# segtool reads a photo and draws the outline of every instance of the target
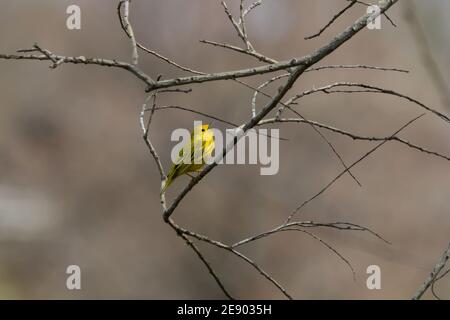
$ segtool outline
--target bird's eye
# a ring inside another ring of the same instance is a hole
[[[202,132],[206,131],[204,130],[206,129],[202,129]]]

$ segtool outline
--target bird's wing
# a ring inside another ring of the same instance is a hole
[[[190,156],[192,161],[191,153],[192,155],[192,138],[191,141],[191,149],[189,153],[184,154],[184,152],[185,144],[183,147],[179,152],[179,155],[177,159],[174,163],[174,165],[187,164],[187,158],[188,160]]]

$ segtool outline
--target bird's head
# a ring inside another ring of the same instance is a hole
[[[214,134],[213,130],[209,129],[209,125],[208,124],[205,124],[197,126],[194,129],[194,134],[201,134],[202,136],[202,140],[208,141],[214,139]]]

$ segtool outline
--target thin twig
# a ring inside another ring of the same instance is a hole
[[[308,40],[318,37],[329,27],[341,16],[348,10],[356,3],[356,0],[351,0],[351,3],[349,4],[344,8],[332,17],[331,20],[316,33],[310,36],[305,37],[305,38],[303,39]]]
[[[187,245],[192,248],[192,250],[196,253],[200,260],[201,260],[208,270],[208,271],[227,298],[231,300],[235,300],[227,290],[215,271],[214,270],[211,265],[203,255],[197,247],[187,236],[182,233],[178,233],[181,238],[183,238]]]
[[[306,205],[315,199],[326,191],[330,187],[341,177],[346,173],[347,169],[340,173],[321,189],[309,199],[305,201],[291,212],[287,219],[285,223],[289,223],[297,212],[298,212]],[[355,166],[374,152],[389,140],[386,140],[381,142],[367,152],[357,160],[349,166],[350,169]],[[407,127],[414,122],[426,114],[422,114],[409,121],[399,129],[390,136],[394,136],[396,135]]]
[[[253,47],[252,49],[250,42],[248,40],[244,16],[244,1],[246,0],[240,0],[240,17],[239,22],[238,22],[242,31],[242,34],[246,42],[247,51],[253,51]]]
[[[186,107],[174,105],[169,105],[167,106],[159,106],[154,109],[156,110],[175,109],[189,112],[200,115],[207,118],[226,124],[230,125],[234,127],[238,127],[239,125],[219,117],[209,114]],[[149,109],[145,110],[148,111]]]
[[[289,76],[289,72],[288,74],[283,74],[273,77],[265,82],[258,86],[254,93],[252,98],[251,105],[252,117],[255,117],[256,115],[256,102],[258,93],[262,92],[262,88],[263,89],[267,86],[273,82],[283,78],[285,78]],[[273,98],[271,97],[269,96],[269,98]]]
[[[436,280],[440,273],[445,267],[446,264],[450,257],[450,243],[449,243],[441,258],[436,264],[431,272],[422,285],[416,292],[412,298],[412,300],[420,300],[423,295],[427,290]]]
[[[437,294],[435,290],[435,286],[438,281],[449,274],[450,273],[450,269],[447,269],[447,270],[437,277],[436,278],[432,283],[431,287],[431,291],[434,297],[438,300],[442,300]]]
[[[289,74],[285,74],[275,77],[264,83],[257,88],[255,88],[240,80],[234,80],[245,86],[254,90],[255,91],[252,100],[252,117],[256,116],[256,100],[257,92],[271,99],[274,98],[263,91],[262,92],[262,88],[267,85],[276,80],[289,76]],[[311,125],[312,129],[323,139],[335,154],[341,162],[341,163],[345,167],[343,168],[347,168],[345,163],[340,155],[332,143],[313,125]],[[356,178],[349,170],[349,175],[353,178],[358,185],[361,186],[360,182]],[[302,116],[298,111],[293,111],[298,115],[304,119],[308,120]],[[291,108],[280,101],[279,104],[280,104],[287,108]],[[281,115],[277,112],[277,118]],[[278,138],[281,140],[285,140],[287,139]]]
[[[450,161],[450,156],[445,155],[428,149],[410,142],[397,136],[389,136],[383,137],[358,135],[338,128],[314,121],[308,120],[301,118],[272,118],[263,120],[257,125],[262,125],[274,123],[305,123],[313,125],[316,127],[322,128],[332,132],[346,136],[352,138],[353,140],[372,141],[396,141],[418,151],[438,157],[448,161]]]
[[[257,264],[254,261],[243,254],[239,252],[234,249],[230,249],[234,254],[242,259],[252,266],[255,269],[263,276],[280,290],[282,294],[284,294],[289,300],[293,300],[293,298],[282,285],[265,271]]]
[[[304,233],[308,235],[319,242],[326,247],[331,251],[347,265],[352,273],[353,280],[356,281],[356,274],[354,269],[352,265],[347,258],[346,258],[335,248],[327,242],[322,239],[314,234],[308,231],[301,228],[286,228],[285,231],[298,231]]]
[[[173,221],[170,217],[167,221],[168,225],[169,224],[179,233],[187,235],[214,246],[232,253],[240,259],[252,266],[255,269],[270,282],[284,295],[289,299],[292,299],[292,297],[283,286],[251,259],[245,255],[240,252],[236,250],[232,247],[215,240],[213,240],[206,236],[195,233],[189,230],[182,228],[173,222]]]
[[[207,44],[218,47],[227,49],[251,56],[256,58],[260,61],[272,64],[279,62],[266,56],[255,51],[250,51],[230,44],[218,42],[207,40],[198,40],[202,43]]]
[[[251,104],[252,108],[252,117],[256,117],[256,102],[257,94],[260,93],[271,98],[273,98],[262,91],[262,89],[271,83],[278,80],[282,78],[289,77],[290,73],[284,74],[274,77],[263,83],[255,90],[252,100]],[[348,168],[346,164],[342,157],[331,142],[313,125],[311,125],[312,128],[328,145],[344,167],[344,168]],[[302,118],[306,120],[298,111],[293,110],[287,105],[281,102],[280,102],[283,106],[289,109],[296,114]],[[361,184],[351,171],[348,171],[349,174],[356,183],[361,187]],[[276,118],[280,118],[281,112],[278,112]]]
[[[342,165],[347,171],[348,173],[351,177],[357,184],[357,185],[361,187],[362,185],[360,182],[348,167],[342,157],[331,142],[328,139],[320,130],[313,125],[311,125],[312,127],[328,145],[336,156]],[[289,106],[287,106],[287,108],[298,116],[304,119],[304,117],[297,111],[293,109]]]
[[[175,109],[189,112],[203,116],[212,120],[227,124],[232,126],[236,128],[241,126],[237,125],[237,124],[209,114],[195,110],[191,108],[181,106],[172,105],[168,106],[157,106],[154,111],[160,110]],[[276,138],[270,135],[271,134],[266,134],[258,132],[257,134],[259,135],[266,136],[270,138],[277,139],[283,141],[288,141],[288,139],[282,137],[278,137]],[[145,112],[152,110],[147,108]]]
[[[164,61],[170,65],[171,65],[181,70],[195,74],[202,75],[200,74],[205,74],[205,73],[186,67],[179,64],[157,52],[146,47],[140,43],[136,41],[136,46],[143,51],[152,55],[159,59]],[[122,0],[117,7],[117,12],[121,26],[122,29],[129,38],[131,38],[131,35],[129,34],[127,29],[122,18],[121,9],[123,2]]]
[[[221,0],[221,3],[228,18],[235,29],[238,35],[246,46],[246,47],[248,51],[252,51],[254,50],[252,45],[251,44],[248,40],[246,34],[245,34],[241,23],[241,25],[237,22],[234,19],[225,2]],[[241,10],[241,11],[243,15],[243,10]]]
[[[447,122],[450,122],[450,117],[435,109],[431,108],[415,99],[406,95],[397,92],[389,89],[386,89],[375,86],[362,83],[342,82],[337,82],[335,83],[305,91],[289,99],[283,104],[290,105],[305,96],[320,92],[329,94],[334,93],[379,93],[391,95],[407,100],[434,114]],[[336,88],[338,87],[355,87],[364,89],[368,90],[350,91],[345,91],[341,90],[331,91],[330,89]]]
[[[254,2],[253,2],[248,8],[244,10],[243,17],[246,18],[244,17],[254,9],[260,5],[261,5],[263,0],[258,0]]]
[[[149,128],[153,118],[153,115],[156,109],[156,98],[157,92],[148,95],[141,109],[140,117],[139,117],[141,128],[143,132],[143,138],[156,164],[160,174],[161,184],[161,189],[162,191],[164,180],[165,182],[166,177],[160,158],[158,154],[149,137]],[[144,121],[145,113],[147,109],[147,102],[153,97],[153,103],[150,114],[148,118],[147,125],[145,125]],[[164,194],[161,194],[161,198],[160,200],[164,208],[166,206],[165,202],[165,198]]]
[[[361,226],[353,223],[345,222],[333,222],[329,223],[309,221],[290,221],[292,222],[285,223],[272,229],[247,238],[234,243],[231,247],[235,248],[266,237],[279,232],[284,229],[293,227],[312,228],[330,228],[339,230],[350,231],[364,231],[369,233],[373,235],[388,244],[391,243],[385,239],[377,233],[373,231],[366,227]]]
[[[53,69],[54,69],[59,65],[61,64],[63,60],[61,59],[57,59],[53,53],[46,49],[41,48],[36,42],[33,47],[38,51],[42,53],[52,61],[54,63],[49,67]],[[24,53],[25,52],[30,52],[33,50],[23,50]],[[22,50],[18,50],[18,52],[21,52]]]
[[[403,73],[407,73],[411,72],[408,70],[397,68],[392,68],[373,66],[361,64],[356,64],[354,65],[329,65],[314,67],[307,70],[304,72],[309,72],[322,70],[329,69],[365,69],[383,71],[390,71]]]

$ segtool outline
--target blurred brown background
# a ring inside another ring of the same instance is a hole
[[[0,60],[0,298],[195,298],[224,298],[198,258],[161,219],[158,172],[141,138],[137,115],[145,98],[143,85],[125,71],[94,66],[64,65],[50,71],[48,62]],[[360,188],[347,175],[303,210],[301,217],[308,220],[353,222],[370,227],[394,243],[390,246],[365,233],[316,230],[316,234],[334,245],[353,265],[358,275],[355,283],[346,265],[318,242],[299,233],[274,235],[242,249],[284,285],[295,298],[342,299],[409,299],[425,278],[450,240],[450,162],[411,150],[395,142],[387,144],[352,170],[364,186]],[[259,176],[259,165],[219,166],[188,195],[173,216],[183,226],[229,243],[280,224],[292,209],[316,192],[342,169],[333,152],[308,125],[289,124],[281,126],[280,134],[290,140],[280,143],[280,172],[274,176]],[[117,1],[96,0],[46,1],[2,0],[0,15],[0,53],[12,53],[36,42],[58,54],[130,60],[130,47],[116,16]],[[259,64],[251,58],[199,43],[199,38],[240,44],[218,1],[196,0],[133,0],[131,18],[138,40],[183,65],[207,72],[237,69]],[[402,1],[388,12],[399,27],[394,28],[383,17],[381,31],[363,31],[320,64],[366,64],[410,69],[410,74],[354,70],[322,71],[303,75],[291,94],[337,81],[363,82],[403,92],[447,114],[450,109],[443,105],[416,50],[415,42],[401,12],[410,1]],[[346,1],[268,0],[248,17],[248,32],[256,50],[279,60],[303,56],[326,42],[366,11],[364,6],[356,6],[318,39],[306,41],[302,38],[319,30],[335,13],[346,5]],[[306,117],[363,135],[388,135],[423,110],[394,97],[371,94],[339,95],[315,95],[303,99],[298,107]],[[252,92],[235,83],[225,81],[193,86],[193,93],[160,96],[160,104],[180,104],[239,123],[249,118]],[[260,275],[230,254],[200,245],[232,293],[239,298],[282,298],[279,292]],[[442,0],[416,2],[429,41],[444,74],[449,75],[449,2]],[[449,154],[450,129],[443,121],[430,114],[400,134],[407,139],[444,154]],[[158,111],[150,133],[167,169],[171,151],[170,132],[177,127],[191,128],[193,120],[205,120],[181,111]],[[349,164],[374,145],[326,133]],[[185,73],[141,52],[140,67],[154,77],[160,74],[167,78]],[[82,7],[82,29],[76,32],[65,29],[66,9],[72,3]],[[78,264],[82,270],[82,290],[70,291],[65,288],[67,265]],[[366,289],[366,267],[373,264],[382,267],[382,290]],[[441,297],[450,297],[450,279],[443,279],[436,288]],[[189,181],[183,176],[168,191],[169,199]],[[268,78],[261,76],[247,81],[256,85]],[[238,0],[228,0],[231,9],[236,12]]]

